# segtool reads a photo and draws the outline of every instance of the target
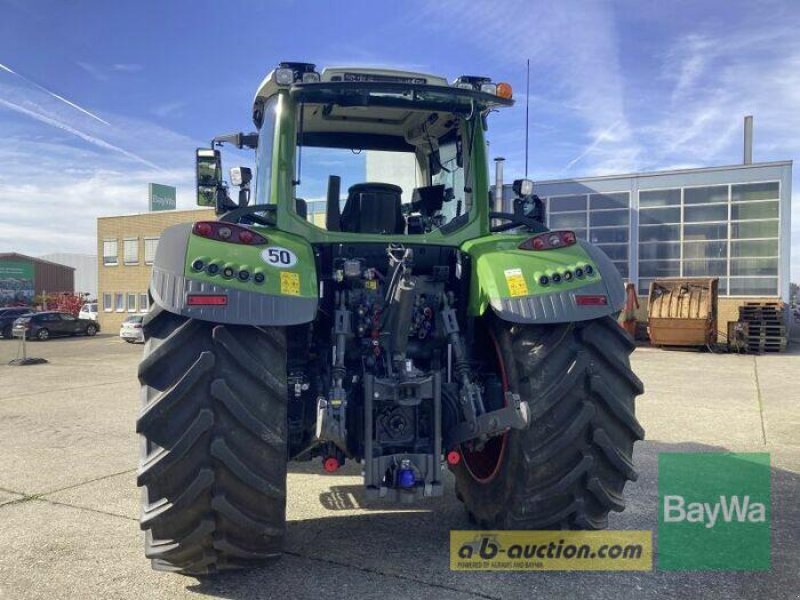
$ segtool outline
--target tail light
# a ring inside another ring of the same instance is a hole
[[[539,234],[528,239],[521,243],[518,248],[524,250],[539,251],[567,247],[576,244],[577,240],[574,231],[563,230],[561,231],[552,231]]]
[[[579,306],[604,306],[608,305],[608,300],[607,296],[603,295],[576,295],[575,298],[576,304]]]
[[[267,244],[268,240],[263,236],[245,227],[234,224],[216,221],[200,221],[193,225],[192,232],[196,235],[210,239],[226,242],[247,245],[262,245]]]
[[[226,306],[228,302],[228,295],[199,294],[187,294],[187,306]]]

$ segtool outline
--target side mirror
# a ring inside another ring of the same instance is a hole
[[[197,206],[207,206],[216,207],[218,191],[222,185],[222,179],[221,156],[218,150],[203,148],[199,148],[196,152],[196,172]]]

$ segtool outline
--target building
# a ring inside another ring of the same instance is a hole
[[[40,257],[41,259],[75,268],[74,275],[74,288],[76,293],[85,294],[91,299],[97,299],[97,278],[98,274],[97,267],[97,256],[92,254],[62,253],[51,253]]]
[[[117,330],[126,317],[131,314],[147,312],[149,308],[148,290],[152,265],[161,232],[167,227],[176,224],[216,218],[213,209],[172,210],[120,216],[100,217],[97,221],[97,245],[98,317],[102,329],[109,333]]]
[[[35,296],[63,292],[74,293],[74,268],[37,258],[14,253],[0,253],[0,306],[19,305],[33,305]]]
[[[738,305],[751,300],[789,300],[790,280],[791,193],[792,162],[778,162],[545,181],[535,183],[535,193],[545,202],[548,227],[555,229],[572,229],[579,237],[598,245],[614,262],[624,279],[635,284],[640,295],[646,297],[653,279],[667,277],[719,277],[719,331],[726,332],[727,322],[738,319]],[[504,185],[504,199],[514,197],[510,185]],[[648,304],[644,301],[639,316],[644,320]]]

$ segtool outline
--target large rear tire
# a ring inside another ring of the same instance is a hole
[[[633,341],[610,316],[592,321],[548,326],[519,325],[492,320],[487,328],[496,348],[500,373],[507,385],[529,403],[532,423],[526,430],[512,430],[503,438],[487,444],[481,455],[464,452],[464,458],[455,469],[457,495],[462,499],[472,520],[484,529],[601,529],[608,526],[608,512],[624,510],[623,489],[627,481],[638,478],[632,460],[634,442],[643,439],[644,431],[634,416],[634,398],[643,392],[643,385],[630,369],[629,356],[634,347]]]
[[[155,307],[143,322],[146,345],[139,369],[143,403],[136,430],[142,435],[142,455],[137,482],[143,489],[141,526],[145,533],[145,553],[155,569],[197,575],[255,566],[280,554],[285,527],[287,432],[286,340],[284,329],[220,325],[181,317]]]

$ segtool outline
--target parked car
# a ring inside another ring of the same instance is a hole
[[[78,318],[82,319],[86,319],[90,320],[97,321],[98,315],[98,305],[95,301],[95,303],[87,303],[82,306],[79,313]]]
[[[13,337],[20,337],[24,335],[29,339],[47,340],[51,337],[62,336],[71,336],[82,334],[93,337],[100,329],[99,323],[94,320],[77,318],[68,313],[53,311],[47,312],[33,313],[17,318],[12,329]]]
[[[7,307],[3,308],[0,308],[0,334],[5,338],[12,338],[12,330],[14,322],[16,319],[24,315],[31,313],[31,309],[28,307]]]
[[[144,343],[144,336],[142,326],[144,315],[130,315],[122,322],[119,335],[122,339],[130,343]]]

